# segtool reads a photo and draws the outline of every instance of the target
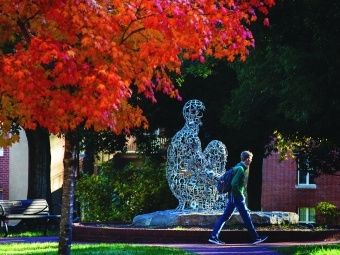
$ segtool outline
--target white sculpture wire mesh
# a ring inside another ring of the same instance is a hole
[[[225,170],[225,166],[227,159],[227,150],[225,146],[222,142],[215,140],[211,141],[202,153],[201,143],[198,134],[199,128],[202,124],[201,119],[206,106],[200,101],[195,99],[187,102],[183,108],[183,115],[185,119],[185,126],[179,131],[178,131],[172,139],[167,152],[167,166],[166,177],[170,188],[172,192],[178,200],[179,204],[176,210],[210,211],[219,210],[223,210],[225,206],[225,195],[221,195],[217,192],[216,185],[216,181],[212,178],[217,175],[221,175]]]

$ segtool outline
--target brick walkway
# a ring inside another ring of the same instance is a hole
[[[228,244],[221,246],[213,244],[208,243],[200,244],[177,244],[161,243],[143,244],[141,245],[158,246],[178,248],[198,254],[205,255],[220,255],[224,254],[229,255],[231,254],[236,255],[243,255],[247,254],[254,255],[278,255],[280,254],[270,248],[277,247],[296,245],[301,245],[324,244],[339,244],[340,241],[331,241],[329,242],[289,242],[273,243],[265,242],[258,245],[247,244],[243,243]],[[53,236],[51,237],[29,237],[7,238],[0,238],[0,243],[10,243],[29,242],[33,243],[40,242],[58,242],[58,236]]]
[[[149,244],[153,245],[177,248],[203,255],[246,255],[280,255],[276,251],[270,250],[266,244],[257,245],[257,246],[252,245],[240,244],[230,244],[222,246],[218,245],[211,244],[206,244]]]
[[[145,245],[160,246],[171,247],[178,248],[199,254],[204,255],[225,255],[223,254],[230,255],[262,255],[260,254],[269,255],[279,255],[280,253],[270,249],[276,247],[282,247],[296,245],[332,244],[339,244],[340,241],[335,241],[333,242],[299,242],[301,243],[294,242],[272,243],[264,243],[257,245],[247,244],[241,243],[243,244],[227,244],[222,246],[208,243],[202,244],[147,244]]]

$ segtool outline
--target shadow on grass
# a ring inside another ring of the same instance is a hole
[[[33,219],[34,220],[24,221],[20,221],[17,225],[13,226],[8,226],[8,236],[6,237],[35,237],[44,236],[45,224],[46,221]],[[46,236],[54,236],[59,235],[59,222],[58,220],[54,220],[49,222],[46,234]],[[5,237],[6,233],[5,228],[2,224],[0,230],[0,237]]]

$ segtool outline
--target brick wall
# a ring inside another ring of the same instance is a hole
[[[3,156],[0,156],[0,191],[2,188],[2,199],[4,200],[9,199],[9,148],[5,148],[7,149],[3,149]]]
[[[340,208],[340,177],[334,176],[322,176],[315,179],[316,189],[306,189],[296,188],[297,182],[297,171],[296,164],[290,159],[284,161],[280,163],[277,162],[279,156],[278,154],[274,154],[263,160],[262,192],[261,203],[264,211],[286,211],[297,212],[297,207],[315,207],[320,202],[328,202],[333,204]]]

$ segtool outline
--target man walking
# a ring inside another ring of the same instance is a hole
[[[223,227],[225,223],[229,219],[236,208],[238,211],[252,239],[253,245],[258,244],[266,240],[268,236],[259,236],[253,225],[252,220],[245,203],[245,198],[243,194],[244,191],[245,171],[249,166],[252,161],[253,155],[250,151],[243,151],[240,156],[241,162],[235,166],[233,171],[232,188],[231,192],[228,195],[228,201],[224,212],[216,223],[209,239],[209,242],[221,245],[226,244],[218,238],[219,234]]]

